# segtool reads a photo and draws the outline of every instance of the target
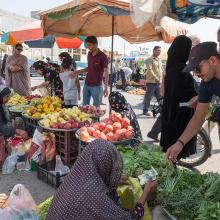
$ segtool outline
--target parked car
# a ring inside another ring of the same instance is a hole
[[[76,61],[77,69],[78,70],[85,68],[88,66],[87,62],[84,62]],[[80,75],[79,73],[79,78],[80,80],[84,80],[86,77],[86,73],[81,73]]]
[[[34,69],[32,66],[34,62],[33,60],[29,59],[28,60],[28,64],[29,72],[31,77],[34,76],[39,76],[39,75]]]

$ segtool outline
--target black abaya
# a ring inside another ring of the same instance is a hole
[[[191,41],[188,37],[184,36],[178,36],[174,41],[168,51],[168,56],[164,86],[165,86],[165,91],[163,103],[162,114],[162,119],[161,140],[160,144],[164,151],[165,151],[172,145],[176,142],[183,132],[187,126],[194,113],[193,109],[186,107],[179,107],[179,104],[183,102],[187,102],[193,97],[197,95],[195,88],[195,81],[190,73],[181,72],[186,65],[191,48]],[[178,159],[188,157],[196,152],[196,137],[193,137],[184,147],[181,153],[179,154]]]

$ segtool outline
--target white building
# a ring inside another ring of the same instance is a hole
[[[29,23],[35,19],[23,16],[10,12],[3,10],[0,9],[0,30],[4,32],[8,32],[16,28],[21,27],[28,23]]]

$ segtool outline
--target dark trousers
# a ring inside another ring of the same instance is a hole
[[[153,137],[158,138],[158,136],[161,131],[161,113],[155,122],[150,132],[148,133]]]
[[[122,90],[124,91],[126,87],[126,79],[125,74],[123,70],[120,70],[120,74],[122,85]]]
[[[160,95],[160,83],[146,83],[147,90],[145,94],[143,105],[144,105],[143,108],[143,112],[144,114],[148,112],[150,105],[150,101],[151,103],[152,95],[153,97],[154,95],[159,103]]]
[[[109,75],[109,81],[108,82],[109,86],[116,84],[115,83],[115,78],[116,74],[114,73],[110,74]]]

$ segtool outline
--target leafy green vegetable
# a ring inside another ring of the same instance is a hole
[[[138,175],[143,174],[144,170],[150,170],[152,165],[159,173],[160,174],[161,169],[163,169],[167,167],[166,161],[164,159],[164,154],[161,150],[156,147],[150,148],[150,149],[145,145],[140,145],[139,148],[133,149],[135,148],[127,147],[118,147],[118,149],[122,155],[124,163],[124,173],[129,176],[133,177],[137,177]]]
[[[159,203],[170,212],[174,216],[179,220],[190,220],[195,218],[195,214],[198,209],[200,206],[202,198],[202,196],[198,189],[194,188],[190,189],[187,189],[180,191],[172,193],[163,192],[159,193],[158,194],[157,198]]]
[[[157,202],[169,211],[174,216],[179,220],[220,220],[220,175],[215,173],[209,173],[202,175],[198,173],[183,169],[176,169],[167,165],[164,158],[164,153],[156,147],[149,148],[144,145],[140,145],[140,147],[135,149],[130,147],[120,147],[118,148],[123,157],[124,165],[124,173],[129,176],[137,177],[139,174],[143,174],[144,170],[150,170],[152,165],[157,171],[159,175],[158,179],[157,196]]]
[[[220,202],[204,201],[203,201],[197,213],[198,213],[197,218],[196,216],[195,220],[220,220]]]

